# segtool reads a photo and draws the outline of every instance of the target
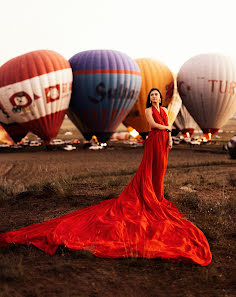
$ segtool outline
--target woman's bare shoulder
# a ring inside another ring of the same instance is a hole
[[[152,107],[147,107],[149,108],[145,108],[145,113],[149,113],[152,112]]]

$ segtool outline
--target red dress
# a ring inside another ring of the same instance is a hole
[[[151,130],[146,141],[142,160],[137,172],[131,181],[118,198],[113,198],[49,221],[33,225],[13,231],[0,234],[0,246],[5,246],[10,243],[21,244],[32,244],[51,255],[55,253],[60,244],[72,249],[78,250],[83,249],[88,250],[98,257],[109,258],[137,257],[154,258],[159,257],[174,260],[195,263],[205,266],[211,262],[212,257],[207,239],[201,231],[181,214],[173,203],[165,199],[163,195],[163,182],[167,164],[168,150],[168,132],[159,130]],[[156,108],[152,107],[154,120],[158,123],[166,125],[168,121],[165,111],[160,107],[160,114]]]

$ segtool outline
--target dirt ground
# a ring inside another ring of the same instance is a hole
[[[101,259],[85,251],[72,251],[60,246],[55,255],[51,256],[32,246],[11,246],[0,249],[0,297],[42,297],[46,296],[75,297],[115,296],[144,297],[174,296],[179,297],[207,296],[212,297],[234,297],[236,293],[233,271],[235,267],[235,232],[233,224],[235,217],[236,161],[229,158],[220,148],[200,149],[179,146],[170,151],[165,183],[165,197],[175,203],[181,212],[204,232],[209,242],[214,259],[208,267],[158,259]],[[4,232],[54,218],[112,197],[117,197],[133,177],[142,158],[143,148],[135,148],[120,146],[112,146],[105,150],[93,151],[80,147],[74,152],[56,151],[0,152],[0,232]]]

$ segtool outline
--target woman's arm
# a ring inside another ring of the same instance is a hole
[[[171,128],[167,130],[170,130],[168,131],[169,139],[168,145],[170,149],[172,148],[173,144],[171,134]],[[167,118],[168,120],[168,112],[167,108],[163,107],[162,107],[165,112],[166,112]]]
[[[153,117],[151,108],[146,108],[145,111],[146,118],[151,128],[155,129],[164,130],[170,130],[170,127],[168,126],[162,125],[155,122]]]

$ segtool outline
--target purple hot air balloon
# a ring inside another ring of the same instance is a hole
[[[141,85],[141,75],[140,70],[136,62],[125,54],[114,50],[92,50],[78,53],[69,60],[73,71],[73,81],[72,94],[68,112],[68,116],[82,133],[86,140],[90,140],[93,135],[96,135],[100,141],[105,141],[109,139],[112,134],[130,111],[137,99]]]

